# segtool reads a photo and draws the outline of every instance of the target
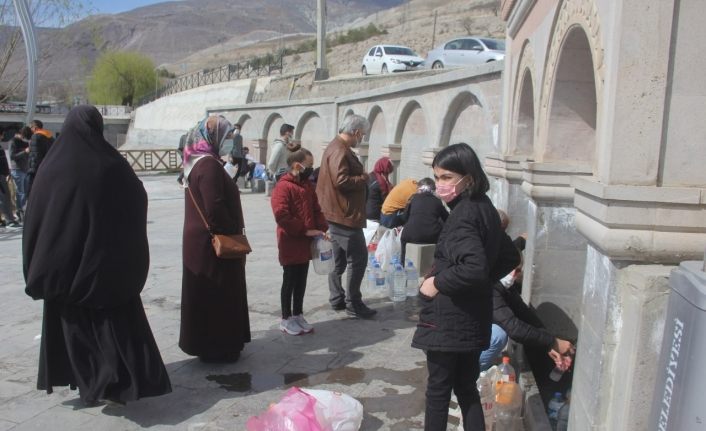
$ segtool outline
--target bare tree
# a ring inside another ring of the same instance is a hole
[[[471,17],[467,17],[463,19],[461,23],[468,36],[470,36],[474,34],[475,25],[474,27],[474,21]]]
[[[26,57],[21,30],[15,8],[12,0],[0,0],[0,103],[15,95],[24,84],[27,78]],[[82,0],[27,0],[28,5],[35,27],[62,27],[86,15],[89,11]],[[50,63],[52,52],[43,51],[40,45],[39,50],[39,61],[43,63],[45,68]]]

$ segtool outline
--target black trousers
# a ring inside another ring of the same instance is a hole
[[[463,417],[464,431],[485,431],[484,417],[482,407],[476,385],[480,370],[479,363],[480,352],[451,352],[427,351],[428,380],[426,394],[425,431],[445,431],[447,427],[449,403],[452,389],[456,395]]]
[[[282,318],[286,319],[294,315],[298,315],[303,313],[303,303],[307,279],[309,262],[303,264],[287,265],[283,265],[283,281],[281,291],[281,296]]]

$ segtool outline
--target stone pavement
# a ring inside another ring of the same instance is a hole
[[[313,335],[289,336],[279,332],[281,269],[277,259],[274,222],[268,198],[261,194],[243,194],[242,198],[248,235],[254,250],[246,263],[252,342],[246,345],[240,360],[233,364],[205,364],[183,353],[178,346],[181,279],[181,241],[183,218],[183,192],[175,181],[176,175],[151,175],[141,177],[149,196],[148,230],[151,256],[150,272],[142,296],[149,321],[171,378],[173,393],[164,396],[143,399],[123,407],[103,406],[83,408],[76,393],[66,388],[58,388],[50,395],[35,389],[43,305],[25,296],[21,260],[21,231],[0,231],[0,293],[4,304],[0,322],[0,431],[49,430],[244,430],[248,418],[264,411],[292,385],[345,392],[362,402],[364,409],[363,430],[413,430],[422,428],[426,373],[423,352],[409,347],[416,321],[413,300],[396,307],[381,294],[363,293],[367,303],[379,312],[374,320],[351,319],[329,307],[326,278],[310,271],[305,303],[305,314],[315,328]]]

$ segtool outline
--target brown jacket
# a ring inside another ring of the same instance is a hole
[[[328,221],[352,228],[364,228],[366,223],[367,176],[363,166],[349,147],[337,136],[329,144],[323,153],[316,191],[322,212]]]

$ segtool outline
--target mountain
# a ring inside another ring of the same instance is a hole
[[[85,80],[101,52],[109,49],[138,51],[153,59],[155,65],[177,62],[195,52],[236,39],[256,40],[260,37],[266,39],[280,34],[303,33],[313,33],[316,27],[316,0],[233,0],[225,2],[221,0],[185,0],[160,3],[113,15],[97,15],[88,17],[62,29],[40,29],[38,39],[42,59],[40,63],[40,94],[50,93],[57,98],[64,98],[81,91]],[[330,26],[337,26],[400,4],[405,0],[327,0],[327,18]],[[11,68],[21,69],[25,61],[24,50],[20,45],[12,59]]]

